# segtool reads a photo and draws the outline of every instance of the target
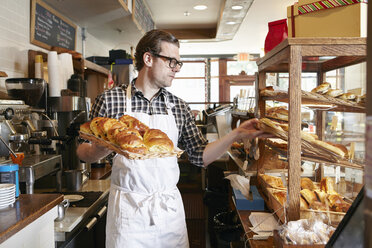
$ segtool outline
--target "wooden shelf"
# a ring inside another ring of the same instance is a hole
[[[348,38],[289,38],[285,40],[268,53],[262,58],[257,61],[258,69],[259,71],[272,72],[288,72],[290,64],[289,56],[291,47],[300,47],[302,60],[302,72],[317,72],[321,71],[325,72],[352,65],[366,61],[366,53],[367,51],[366,38],[354,38],[350,37]]]
[[[366,113],[366,108],[363,106],[355,102],[340,99],[327,96],[309,92],[302,91],[301,102],[302,104],[306,104],[313,105],[315,109],[317,105],[331,105],[333,106],[328,108],[324,110],[332,111],[362,113]],[[263,101],[272,100],[289,103],[288,102],[289,97],[287,91],[275,91],[276,96],[267,96],[261,95]]]
[[[107,75],[111,72],[109,70],[88,60],[84,59],[83,61],[82,59],[82,64],[84,69],[88,72],[92,72],[99,73],[106,75]]]
[[[258,101],[258,105],[260,117],[265,117],[265,112],[266,105],[265,101],[270,100],[274,100],[288,103],[289,116],[288,147],[286,153],[289,154],[288,159],[288,172],[289,176],[288,187],[288,220],[298,220],[300,217],[300,202],[297,196],[300,194],[301,160],[311,160],[317,162],[326,163],[327,161],[302,156],[301,143],[301,104],[307,104],[318,105],[322,104],[329,105],[333,108],[323,109],[317,108],[322,111],[317,111],[316,118],[317,134],[320,140],[324,138],[324,111],[333,111],[365,113],[365,107],[349,102],[334,98],[328,98],[322,95],[301,91],[302,72],[317,72],[318,85],[324,82],[325,72],[353,65],[366,61],[367,47],[366,38],[288,38],[278,45],[257,62],[259,74],[256,92],[261,92],[266,86],[266,73],[275,72],[285,72],[289,73],[289,89],[275,96],[266,96],[260,95]],[[258,161],[258,172],[263,174],[264,170],[261,161]],[[363,168],[347,162],[342,162],[343,166]],[[267,148],[262,140],[259,144],[260,152]]]
[[[364,164],[356,163],[352,163],[346,160],[333,161],[325,159],[313,157],[311,157],[307,155],[302,155],[301,158],[303,160],[311,162],[328,164],[329,165],[338,165],[349,168],[355,169],[364,170]],[[269,142],[266,142],[266,145],[272,149],[277,152],[282,156],[284,157],[288,157],[288,155],[287,150],[281,149],[277,147]],[[306,154],[306,151],[302,152]]]

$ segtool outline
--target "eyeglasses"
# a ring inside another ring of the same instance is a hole
[[[169,60],[169,67],[173,69],[176,68],[177,64],[179,67],[179,69],[181,69],[183,65],[183,62],[181,62],[174,58],[157,54],[152,53],[154,56],[166,59],[167,60]]]

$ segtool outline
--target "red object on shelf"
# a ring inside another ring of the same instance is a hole
[[[265,40],[265,44],[264,49],[265,53],[269,52],[271,50],[280,43],[288,37],[288,32],[287,19],[276,20],[278,21],[269,22],[268,24],[269,30]]]

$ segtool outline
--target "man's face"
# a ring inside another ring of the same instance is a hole
[[[178,65],[173,68],[171,68],[169,59],[162,57],[158,57],[163,56],[171,58],[175,58],[175,59],[180,62],[179,49],[176,45],[168,42],[161,42],[161,51],[157,56],[153,55],[152,73],[153,81],[158,88],[165,87],[170,87],[174,78],[176,73],[180,71],[180,66]]]

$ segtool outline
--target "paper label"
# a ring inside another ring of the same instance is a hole
[[[340,166],[336,166],[335,170],[336,169],[335,178],[335,182],[337,185],[340,181],[341,174],[340,167]]]
[[[330,129],[333,131],[335,131],[337,128],[338,121],[338,117],[335,115],[333,116],[332,117],[332,121]]]

